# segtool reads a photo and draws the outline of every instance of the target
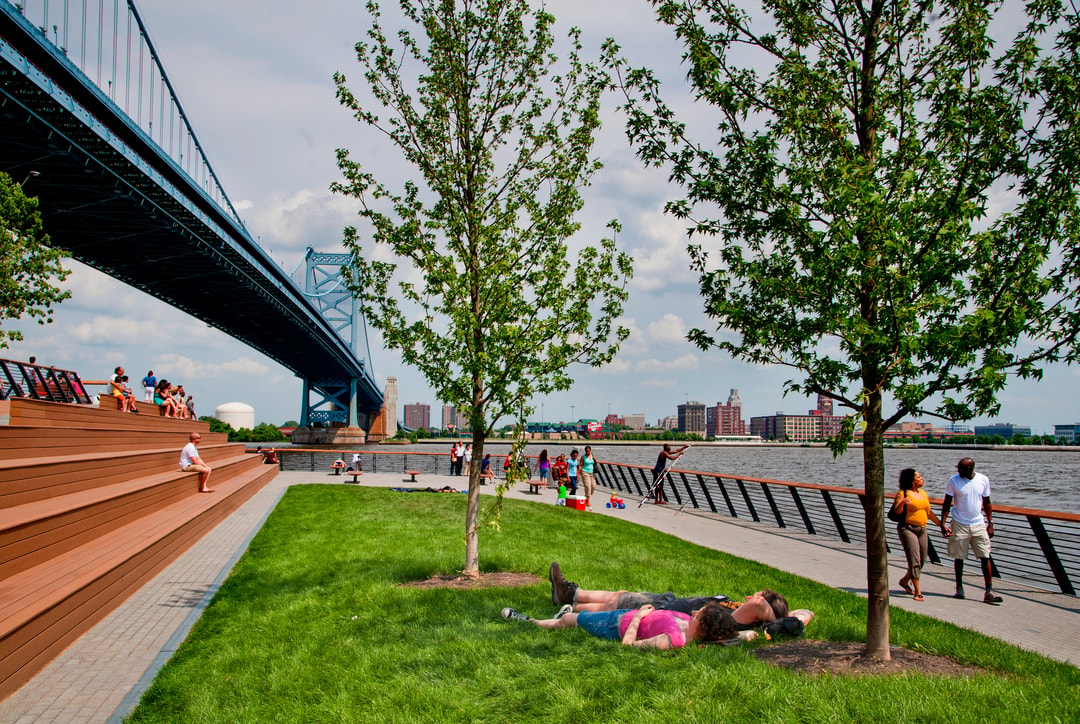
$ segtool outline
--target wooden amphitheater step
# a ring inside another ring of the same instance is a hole
[[[175,448],[106,453],[93,452],[67,456],[52,456],[11,460],[0,460],[0,510],[36,501],[124,481],[129,481],[141,476],[169,472],[179,472],[179,450]],[[200,456],[212,467],[219,461],[235,456],[244,457],[243,448],[237,444],[200,445]]]
[[[97,407],[16,398],[7,401],[7,424],[18,426],[106,429],[121,431],[155,430],[166,431],[209,432],[209,423],[196,420],[186,420],[162,417],[155,415],[126,413]]]
[[[236,467],[236,475],[211,480],[216,492],[189,496],[112,530],[109,534],[75,547],[34,567],[0,581],[0,699],[6,697],[131,594],[277,475],[277,467],[260,465]]]
[[[8,576],[27,570],[84,543],[110,536],[118,528],[197,494],[197,473],[185,473],[174,467],[171,471],[144,476],[29,503],[2,511],[0,518],[0,566]],[[216,463],[211,462],[213,484],[239,477],[261,466],[261,460],[253,456],[234,455]]]
[[[0,425],[0,461],[27,458],[54,456],[74,456],[94,452],[117,452],[171,448],[179,452],[182,446],[188,442],[189,430],[132,430],[118,434],[116,430],[108,429],[62,427],[48,428],[25,426]],[[202,445],[225,443],[228,437],[224,434],[206,432],[202,434]]]

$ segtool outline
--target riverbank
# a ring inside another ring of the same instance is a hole
[[[759,439],[755,441],[744,440],[688,441],[593,439],[579,438],[574,440],[527,440],[528,447],[563,446],[580,448],[584,446],[661,447],[665,444],[677,446],[687,444],[693,447],[702,447],[803,448],[828,449],[825,442],[784,442]],[[942,444],[933,443],[886,443],[885,449],[904,449],[982,451],[1080,452],[1080,446],[1032,445]],[[383,445],[451,445],[457,441],[469,442],[471,438],[457,438],[447,437],[419,439],[414,443],[409,441],[389,440],[376,444]],[[512,445],[512,440],[500,438],[489,438],[485,445]],[[854,442],[849,445],[849,449],[862,449],[863,443]]]

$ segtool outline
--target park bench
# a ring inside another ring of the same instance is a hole
[[[346,468],[346,463],[342,460],[336,460],[331,463],[330,468],[334,471],[335,475],[341,475],[342,471]]]
[[[363,475],[363,470],[354,470],[350,469],[346,471],[346,475],[352,476],[352,484],[358,484],[358,477]]]
[[[405,482],[417,483],[418,481],[416,476],[422,472],[418,470],[404,470],[405,474],[411,477],[407,480],[402,481]]]
[[[529,487],[529,492],[538,495],[540,492],[541,488],[547,489],[547,484],[546,480],[540,479],[530,479],[526,481]]]

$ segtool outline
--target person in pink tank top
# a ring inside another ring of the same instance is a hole
[[[553,629],[580,628],[599,638],[620,641],[624,645],[662,649],[680,648],[693,641],[704,643],[724,641],[738,636],[737,627],[729,609],[718,603],[711,603],[689,615],[676,611],[658,610],[649,604],[636,609],[573,613],[571,606],[564,606],[554,618],[543,620],[533,619],[512,608],[504,608],[501,615],[505,619],[531,622],[542,628]]]

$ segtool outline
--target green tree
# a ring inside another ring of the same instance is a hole
[[[211,416],[200,416],[198,419],[209,424],[209,432],[216,433],[224,432],[229,434],[231,439],[236,432],[231,425],[216,418]]]
[[[333,189],[356,199],[376,247],[390,251],[364,250],[358,229],[346,228],[345,243],[352,255],[353,289],[372,325],[382,332],[385,342],[425,376],[441,401],[455,405],[470,421],[474,452],[469,477],[464,576],[478,576],[479,467],[485,440],[503,415],[525,421],[532,396],[570,388],[569,364],[577,362],[598,366],[609,362],[628,331],[614,324],[622,309],[632,261],[608,238],[572,254],[568,241],[580,228],[574,217],[583,204],[580,192],[600,165],[591,152],[599,123],[599,98],[608,79],[595,67],[581,62],[579,35],[572,30],[567,62],[561,66],[553,51],[552,16],[519,0],[399,0],[411,29],[398,31],[395,43],[384,34],[378,2],[366,4],[373,20],[368,39],[355,47],[372,100],[353,94],[342,73],[335,74],[337,97],[361,122],[385,134],[415,174],[396,192],[341,149],[337,159],[344,178]]]
[[[1002,3],[985,0],[840,0],[830,3],[772,0],[751,12],[724,0],[652,0],[660,18],[682,42],[694,98],[716,110],[709,120],[719,136],[699,143],[683,120],[665,105],[653,73],[629,68],[612,45],[607,55],[627,96],[627,134],[646,164],[667,166],[686,195],[666,208],[690,224],[692,265],[698,271],[705,309],[718,331],[694,330],[689,337],[703,348],[717,347],[741,360],[790,368],[786,391],[830,397],[852,413],[832,448],[842,454],[858,420],[862,422],[868,594],[867,653],[888,659],[888,588],[883,511],[884,481],[883,432],[904,417],[934,415],[953,421],[995,412],[1008,373],[1038,377],[1041,363],[1069,355],[1076,335],[1075,277],[1080,236],[1076,191],[1080,177],[1078,19],[1057,0],[1033,0],[1007,18],[994,19]]]
[[[28,198],[24,193],[21,185],[4,172],[0,172],[0,321],[19,318],[26,315],[36,318],[39,324],[52,323],[52,306],[70,297],[70,291],[62,290],[51,282],[65,280],[70,272],[62,267],[61,261],[66,255],[60,250],[52,247],[49,236],[45,233],[36,198]],[[0,349],[8,347],[8,342],[24,339],[21,332],[14,329],[0,329]]]

